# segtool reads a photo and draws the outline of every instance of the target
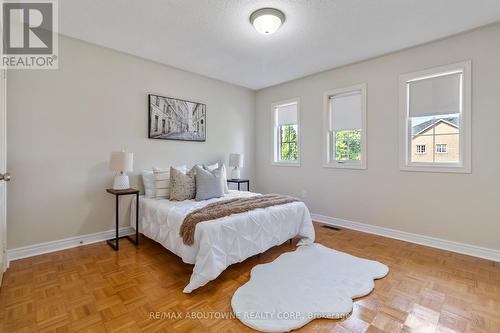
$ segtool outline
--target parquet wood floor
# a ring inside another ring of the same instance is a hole
[[[143,237],[141,245],[137,248],[126,240],[122,241],[120,251],[116,252],[103,242],[15,261],[5,275],[0,292],[0,331],[5,332],[129,332],[152,331],[177,332],[254,332],[235,319],[209,318],[217,313],[231,313],[230,300],[235,290],[249,279],[249,271],[254,265],[271,261],[283,252],[292,251],[295,247],[287,243],[228,268],[219,278],[191,294],[183,294],[182,289],[188,282],[192,267],[182,263],[180,259],[156,243]],[[316,320],[303,327],[299,332],[332,332],[336,333],[369,332],[500,332],[500,264],[494,262],[349,230],[334,231],[316,225],[318,243],[358,256],[378,260],[390,266],[390,274],[385,278],[377,281],[374,291],[369,295],[355,301],[352,315],[344,320]],[[163,312],[162,319],[151,318],[157,312]],[[201,314],[206,317],[189,318]],[[173,317],[178,313],[180,318]]]

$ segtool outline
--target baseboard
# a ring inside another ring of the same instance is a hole
[[[109,239],[114,238],[116,230],[115,229],[106,231],[69,238],[43,243],[17,248],[7,250],[7,258],[8,262],[15,260],[33,256],[57,251],[102,241]],[[124,236],[135,232],[134,228],[130,227],[123,227],[119,229],[119,235]]]
[[[313,220],[322,223],[378,235],[445,250],[500,262],[500,250],[491,249],[468,244],[451,241],[438,238],[391,229],[327,216],[318,214],[311,214]],[[115,235],[115,230],[110,230],[101,232],[74,237],[7,250],[7,267],[11,261],[79,246],[98,242],[113,238]],[[136,231],[131,227],[122,227],[119,231],[120,236],[132,234]]]
[[[468,244],[451,241],[438,238],[391,229],[378,226],[370,225],[322,215],[318,214],[311,214],[313,220],[322,223],[355,230],[387,237],[405,241],[418,244],[459,253],[500,262],[500,250],[486,248]]]

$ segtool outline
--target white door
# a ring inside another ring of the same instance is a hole
[[[6,182],[11,179],[6,170],[6,131],[7,127],[6,122],[6,70],[0,70],[0,148],[0,285],[3,274],[7,267],[6,244],[6,233],[7,229],[6,220],[6,200],[7,199]]]

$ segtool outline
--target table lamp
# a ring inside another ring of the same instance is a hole
[[[133,171],[133,153],[130,153],[123,151],[119,152],[111,152],[110,157],[109,170],[119,173],[114,177],[113,189],[117,190],[130,189],[129,178],[126,172]]]
[[[229,166],[235,168],[232,170],[231,177],[233,179],[240,179],[240,169],[243,165],[243,155],[241,154],[235,153],[231,153],[229,157]]]

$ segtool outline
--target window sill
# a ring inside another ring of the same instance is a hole
[[[471,174],[471,169],[469,165],[469,167],[459,166],[423,166],[409,165],[405,165],[400,167],[400,171],[418,172],[441,173],[456,173]]]
[[[271,164],[272,166],[287,167],[301,167],[300,162],[272,162]]]
[[[366,169],[366,165],[362,163],[358,164],[348,163],[327,163],[323,164],[324,169],[325,168],[342,169],[347,169],[364,170]]]

